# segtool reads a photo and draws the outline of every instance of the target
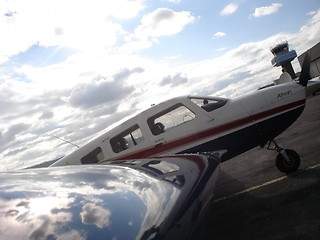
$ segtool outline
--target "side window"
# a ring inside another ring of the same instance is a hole
[[[81,159],[81,163],[84,164],[89,164],[98,163],[100,161],[104,160],[104,155],[102,151],[101,147],[99,147],[95,149],[86,155],[82,158]]]
[[[134,126],[126,130],[114,137],[110,139],[110,142],[112,150],[116,153],[118,153],[132,147],[141,143],[144,141],[144,138],[140,129],[138,125],[134,125]]]
[[[187,108],[181,104],[177,104],[173,106],[148,119],[147,122],[153,135],[158,135],[172,128],[174,128],[186,122],[188,122],[194,119],[195,118],[195,114]]]

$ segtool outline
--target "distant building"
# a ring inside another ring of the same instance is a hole
[[[271,62],[274,67],[278,67],[280,66],[285,69],[286,72],[290,74],[291,78],[294,79],[296,78],[296,75],[293,69],[291,62],[293,60],[297,57],[296,51],[294,50],[289,51],[289,46],[287,41],[284,41],[272,48],[270,50],[274,57],[271,61]]]
[[[306,53],[308,53],[310,58],[311,63],[310,66],[310,78],[314,78],[318,76],[320,76],[320,42],[314,46],[299,56],[298,55],[298,60],[300,64],[300,66],[302,66]]]
[[[291,62],[296,56],[295,50],[289,51],[288,44],[287,42],[283,42],[270,49],[274,57],[271,62],[273,66],[281,66],[289,73],[291,77],[295,76],[293,79],[297,77],[293,70]],[[310,66],[310,70],[309,74],[311,79],[320,76],[320,42],[319,42],[308,50],[297,57],[301,67],[302,68],[303,63],[306,53],[308,53],[311,61]],[[260,89],[283,83],[280,78],[273,80],[272,84],[265,85],[259,88]],[[309,88],[312,89],[308,92],[315,92],[319,91],[319,83],[314,84],[314,88]],[[288,71],[290,69],[292,69],[293,74]],[[297,73],[298,76],[301,73]],[[320,80],[315,80],[318,81]],[[283,81],[286,82],[288,81]]]

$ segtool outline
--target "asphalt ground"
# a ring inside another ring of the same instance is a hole
[[[253,149],[228,161],[221,164],[221,171],[215,191],[215,196],[211,203],[203,221],[196,234],[196,238],[205,240],[210,239],[220,240],[225,239],[244,239],[248,240],[255,239],[264,240],[281,239],[285,240],[304,239],[320,239],[320,95],[308,98],[304,112],[296,122],[276,139],[279,145],[285,148],[291,148],[298,152],[301,158],[301,164],[299,170],[293,174],[287,175],[278,171],[275,165],[275,159],[277,152],[259,148]]]

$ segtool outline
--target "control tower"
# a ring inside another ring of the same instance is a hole
[[[281,66],[283,68],[291,75],[292,79],[296,79],[296,75],[293,69],[291,62],[293,59],[297,57],[297,54],[295,50],[293,50],[289,51],[289,46],[287,41],[284,41],[274,47],[270,49],[272,54],[274,55],[274,57],[271,61],[272,65],[275,67]]]

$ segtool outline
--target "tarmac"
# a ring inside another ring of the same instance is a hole
[[[198,239],[206,240],[211,239],[219,240],[230,239],[262,240],[266,239],[271,240],[320,239],[320,94],[307,99],[305,110],[296,122],[276,139],[279,145],[285,148],[293,149],[298,152],[301,158],[301,164],[299,170],[293,174],[287,175],[277,170],[275,163],[277,152],[259,148],[253,149],[228,161],[221,164],[221,170],[213,199],[202,223],[195,235]]]

